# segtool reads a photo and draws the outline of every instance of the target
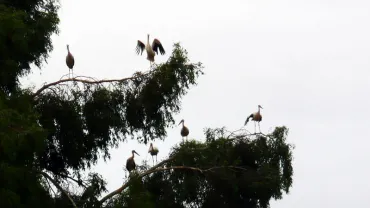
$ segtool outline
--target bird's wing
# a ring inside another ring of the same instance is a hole
[[[141,56],[145,48],[145,44],[143,43],[139,40],[138,41],[136,48],[136,52],[139,56],[139,52]]]
[[[251,117],[252,118],[253,118],[253,114],[249,115],[251,116],[248,116],[246,120],[244,125],[246,125]]]
[[[74,59],[73,55],[71,53],[67,53],[69,54],[66,56],[66,63],[69,68],[73,68],[75,62]]]
[[[165,51],[161,43],[158,39],[154,39],[152,45],[153,52],[154,50],[158,55],[158,47],[159,49],[159,50],[162,56],[163,55],[165,54]]]

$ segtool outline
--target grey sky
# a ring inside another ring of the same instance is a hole
[[[287,140],[297,146],[294,152],[294,181],[291,193],[279,201],[270,203],[273,208],[350,207],[369,207],[370,173],[368,148],[370,105],[369,91],[370,87],[370,33],[369,16],[370,2],[363,0],[243,0],[214,1],[208,0],[166,1],[162,0],[150,1],[143,0],[129,1],[116,0],[106,1],[89,0],[69,1],[61,0],[60,23],[61,35],[53,37],[54,50],[41,72],[35,69],[32,75],[22,79],[25,86],[35,85],[39,87],[45,82],[55,81],[69,72],[65,62],[66,44],[70,44],[70,49],[75,58],[74,75],[84,75],[99,78],[113,78],[129,76],[136,71],[148,69],[149,63],[144,56],[136,56],[135,49],[138,38],[145,42],[147,33],[161,41],[168,53],[164,56],[156,56],[156,62],[164,62],[171,53],[173,43],[179,41],[188,50],[191,61],[196,62],[201,61],[204,65],[206,74],[199,79],[199,85],[192,88],[184,98],[181,113],[175,116],[177,123],[183,118],[190,131],[189,138],[204,139],[203,128],[225,126],[231,130],[240,128],[249,114],[257,110],[258,103],[263,106],[261,128],[264,133],[269,133],[275,126],[286,125],[290,130]],[[122,167],[133,148],[142,156],[135,159],[139,164],[147,155],[148,147],[131,140],[111,151],[112,159],[106,163],[100,162],[94,169],[107,179],[109,192],[119,187],[125,174]],[[168,129],[168,137],[164,142],[156,140],[155,145],[159,147],[158,159],[165,157],[173,145],[181,142],[180,127]],[[252,122],[248,130],[254,130]]]

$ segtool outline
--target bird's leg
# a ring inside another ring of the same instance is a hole
[[[256,122],[254,122],[255,134],[256,132]]]
[[[152,155],[153,167],[154,165],[154,157]]]
[[[258,121],[259,130],[261,134],[260,124]]]

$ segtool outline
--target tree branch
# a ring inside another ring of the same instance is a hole
[[[142,178],[152,173],[164,171],[166,170],[183,169],[191,170],[199,172],[203,174],[206,172],[211,171],[215,169],[226,168],[243,170],[244,171],[248,170],[246,169],[241,167],[233,166],[224,166],[214,167],[206,169],[202,169],[193,167],[181,166],[175,166],[160,168],[158,167],[169,161],[173,159],[173,157],[163,161],[155,166],[154,166],[148,170],[140,174],[139,175],[137,178]],[[110,193],[104,197],[99,201],[101,204],[105,202],[107,200],[115,195],[120,193],[130,185],[131,181],[132,180],[130,180],[116,190]]]
[[[43,91],[53,86],[55,86],[66,82],[70,82],[73,81],[82,83],[87,84],[100,84],[104,83],[121,82],[134,79],[140,76],[148,75],[151,71],[149,71],[144,73],[138,72],[136,72],[133,76],[119,79],[114,79],[92,80],[77,78],[72,78],[62,79],[58,81],[53,82],[48,84],[46,84],[36,91],[32,96],[32,98],[34,98],[41,94]]]
[[[107,200],[108,199],[112,197],[117,194],[121,193],[130,183],[130,181],[127,182],[127,183],[121,186],[121,187],[110,193],[104,197],[99,201],[101,204]],[[146,171],[138,176],[140,178],[141,178],[147,175],[146,173],[150,172],[158,168],[164,164],[174,159],[174,157],[171,157],[171,158],[164,160],[151,168]]]
[[[71,180],[75,182],[79,185],[85,187],[83,188],[87,188],[87,186],[82,179],[80,180],[78,180],[65,174],[58,173],[60,174],[56,174],[60,176],[60,177],[64,177]]]
[[[77,206],[73,200],[65,190],[52,178],[47,174],[43,172],[40,171],[39,173],[44,176],[47,180],[49,180],[64,194],[65,194],[75,208],[77,208]]]

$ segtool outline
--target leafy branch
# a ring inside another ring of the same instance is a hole
[[[144,172],[138,175],[137,178],[141,179],[142,178],[150,174],[163,171],[170,170],[180,169],[185,170],[191,170],[202,173],[203,174],[206,172],[211,172],[215,169],[227,168],[231,169],[235,169],[244,171],[248,170],[242,167],[232,166],[220,166],[203,169],[194,167],[184,166],[177,166],[163,167],[159,167],[168,162],[169,162],[175,158],[173,157],[170,158],[165,160],[161,162]],[[120,193],[124,190],[131,184],[131,180],[130,180],[114,191],[110,193],[104,197],[99,201],[101,204],[112,197]]]
[[[51,181],[55,186],[56,187],[64,194],[65,194],[70,201],[74,207],[75,208],[77,208],[77,206],[73,200],[65,190],[51,177],[47,174],[43,172],[40,171],[39,173],[44,176],[47,180]]]

